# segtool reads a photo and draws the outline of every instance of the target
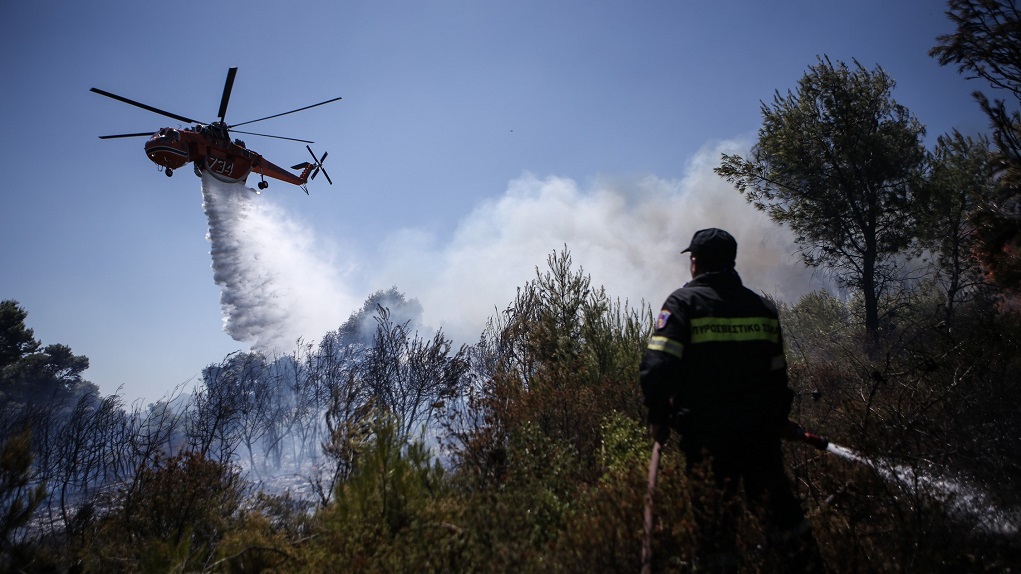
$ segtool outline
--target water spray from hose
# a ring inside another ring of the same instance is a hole
[[[946,505],[949,510],[956,515],[972,519],[983,531],[1007,535],[1017,535],[1021,521],[1021,512],[1004,510],[998,507],[982,489],[961,478],[948,477],[933,470],[928,472],[921,469],[891,462],[887,459],[869,457],[808,432],[795,425],[796,429],[791,429],[791,438],[811,445],[846,460],[865,465],[874,470],[883,479],[905,489],[921,489]]]

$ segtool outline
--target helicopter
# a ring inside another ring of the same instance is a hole
[[[253,171],[261,177],[257,187],[262,191],[270,186],[265,177],[274,178],[300,187],[308,194],[307,182],[314,179],[321,171],[331,186],[333,182],[322,165],[329,152],[317,158],[307,140],[241,131],[234,128],[316,107],[342,99],[338,97],[286,112],[231,125],[225,123],[225,116],[238,67],[231,67],[228,71],[221,99],[217,121],[207,124],[148,105],[93,87],[90,91],[194,126],[183,128],[164,127],[154,133],[148,132],[100,136],[100,139],[150,137],[145,144],[146,155],[169,177],[178,169],[192,161],[195,174],[200,177],[203,170],[216,179],[228,183],[245,182]],[[293,166],[291,170],[301,170],[300,174],[295,174],[273,163],[251,149],[240,139],[231,140],[231,132],[296,141],[305,143],[313,161],[306,161]]]

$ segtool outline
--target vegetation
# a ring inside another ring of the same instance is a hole
[[[892,100],[893,79],[880,68],[870,71],[856,63],[855,68],[823,58],[799,82],[798,90],[782,96],[778,91],[771,106],[761,105],[764,121],[750,159],[725,154],[717,173],[735,185],[755,207],[765,212],[774,220],[790,227],[796,234],[805,264],[825,267],[841,285],[862,294],[866,330],[873,336],[880,328],[879,301],[897,278],[898,256],[912,246],[913,209],[918,205],[911,186],[925,156],[922,140],[924,127],[908,110]]]
[[[1021,12],[1013,0],[949,0],[946,14],[957,27],[954,33],[937,37],[938,43],[929,53],[943,65],[955,64],[959,71],[971,79],[984,80],[992,89],[1005,91],[1008,99],[990,99],[982,90],[976,90],[973,95],[989,119],[993,128],[992,137],[995,144],[994,166],[1000,182],[997,194],[984,203],[975,216],[979,231],[980,248],[977,252],[991,279],[1003,288],[1017,291],[1021,281],[1021,112],[1018,108],[1021,97]]]
[[[419,385],[427,408],[400,411],[377,393],[380,353],[399,347],[401,363],[428,343],[388,322],[379,309],[375,346],[338,352],[335,340],[275,361],[235,355],[206,373],[205,386],[229,385],[235,392],[218,394],[204,387],[199,402],[172,416],[149,415],[135,430],[165,427],[151,458],[112,478],[67,484],[104,485],[91,503],[69,501],[66,522],[28,527],[23,517],[54,489],[39,490],[42,466],[28,477],[27,434],[13,434],[4,456],[3,499],[19,518],[8,519],[5,566],[35,573],[73,567],[85,572],[462,572],[633,571],[639,568],[640,521],[649,446],[637,389],[637,366],[651,322],[650,310],[629,310],[594,287],[565,250],[554,254],[472,348],[430,353],[426,371],[444,386]],[[1021,450],[1016,439],[1021,361],[1021,326],[997,307],[993,289],[959,302],[947,327],[943,292],[930,281],[905,296],[880,350],[869,356],[860,305],[820,291],[782,309],[799,422],[860,453],[874,455],[871,466],[789,445],[788,465],[830,568],[835,572],[962,571],[1005,568],[1021,558],[1016,532],[1021,496]],[[742,571],[786,571],[781,557],[758,551],[763,537],[756,517],[701,482],[687,479],[679,450],[668,447],[660,476],[654,538],[655,571],[694,572],[718,534],[698,528],[714,522],[694,512],[737,516]],[[264,407],[252,408],[260,384],[245,379],[261,379],[279,387],[286,382],[308,395],[318,383],[330,389],[320,415],[319,474],[306,476],[319,498],[257,492],[261,483],[242,480],[241,462],[251,480],[273,474],[279,432],[290,433],[280,459],[284,468],[302,452],[298,399],[280,391]],[[250,432],[246,417],[272,413],[261,425],[282,424],[283,430]],[[95,418],[88,409],[68,411],[66,425]],[[975,490],[941,491],[935,479],[955,481]],[[210,396],[249,397],[209,409]],[[982,505],[973,508],[954,498],[981,493]],[[452,379],[435,367],[454,364],[459,377]],[[394,346],[395,328],[411,342]],[[418,413],[419,426],[404,423],[408,413]],[[304,383],[280,376],[301,372]]]
[[[13,301],[0,302],[0,572],[638,572],[647,466],[650,448],[636,370],[652,326],[651,308],[630,308],[594,285],[566,248],[553,254],[472,345],[457,347],[442,333],[419,334],[420,305],[395,289],[376,293],[340,328],[279,358],[240,352],[206,368],[196,390],[177,389],[155,404],[128,408],[81,377],[89,362],[63,345],[42,345],[27,326],[28,312]],[[954,133],[941,136],[931,150],[920,148],[921,125],[889,96],[894,83],[882,70],[833,64],[823,57],[793,92],[762,108],[766,121],[752,158],[726,157],[720,170],[765,211],[797,231],[807,260],[842,277],[847,293],[815,292],[793,302],[780,301],[797,421],[860,457],[827,455],[796,444],[785,445],[787,466],[830,570],[837,573],[1006,571],[1021,563],[1021,413],[1021,330],[1010,266],[1011,242],[989,243],[991,229],[1009,232],[1012,220],[1002,201],[1017,193],[1009,142],[1018,120],[1001,124],[992,138]],[[718,536],[713,516],[730,516],[742,552],[733,566],[741,572],[787,572],[784,558],[770,554],[756,515],[685,472],[680,450],[668,443],[660,472],[653,538],[654,572],[701,572]],[[1002,42],[1019,20],[1003,1],[949,1],[958,28],[933,54],[985,79],[1014,79],[1019,60],[985,44]],[[1012,119],[1001,101],[986,110]]]

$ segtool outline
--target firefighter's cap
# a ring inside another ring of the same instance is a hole
[[[702,260],[727,264],[731,264],[736,260],[737,244],[733,236],[724,230],[716,228],[708,228],[696,232],[693,237],[689,246],[680,253],[689,252]]]

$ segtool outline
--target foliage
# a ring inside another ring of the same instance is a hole
[[[936,269],[934,280],[945,293],[944,318],[948,324],[952,322],[954,310],[958,303],[967,301],[986,290],[976,258],[980,235],[973,215],[995,198],[996,183],[992,176],[990,151],[985,137],[971,138],[956,132],[952,134],[940,136],[930,156],[930,171],[918,194],[918,201],[929,208],[920,210],[918,232],[920,245],[929,250],[935,259]]]
[[[197,388],[192,400],[192,414],[187,421],[187,434],[190,449],[217,460],[230,460],[243,441],[251,454],[253,446],[268,430],[265,420],[268,416],[267,409],[272,408],[270,398],[272,381],[266,375],[267,366],[264,357],[249,353],[233,353],[218,365],[207,366],[202,372],[202,384]]]
[[[27,311],[14,300],[5,300],[0,303],[0,369],[4,369],[23,357],[37,351],[41,345],[34,337],[34,331],[26,326]]]
[[[638,420],[642,416],[637,383],[637,365],[651,327],[650,311],[637,312],[609,299],[604,290],[591,288],[591,280],[582,270],[574,271],[567,249],[548,258],[549,269],[519,290],[515,300],[489,332],[493,371],[490,379],[475,389],[469,406],[482,413],[483,421],[455,438],[462,444],[453,446],[455,456],[486,478],[504,474],[509,440],[524,426],[534,426],[547,440],[571,446],[580,458],[579,479],[591,481],[596,476],[599,429],[606,414],[617,410]]]
[[[362,308],[352,314],[346,322],[335,332],[335,336],[345,344],[359,344],[370,347],[377,332],[378,322],[376,318],[380,309],[385,309],[395,324],[417,326],[421,320],[422,312],[421,304],[415,299],[408,300],[395,286],[387,290],[380,290],[370,295],[363,304]]]
[[[527,283],[476,344],[460,351],[406,334],[377,309],[377,339],[390,345],[344,345],[335,337],[271,362],[258,355],[233,355],[208,372],[209,413],[232,413],[233,424],[198,425],[196,404],[173,416],[172,399],[119,419],[119,402],[91,397],[50,422],[43,444],[53,462],[63,450],[113,457],[118,445],[141,449],[137,458],[124,457],[116,474],[128,480],[78,508],[69,502],[65,527],[44,537],[26,536],[14,559],[26,573],[74,569],[85,572],[530,572],[637,571],[650,445],[638,396],[637,367],[652,321],[651,314],[614,303],[573,263],[566,249],[547,258],[549,269]],[[1021,455],[1016,438],[1021,371],[1021,327],[998,310],[996,298],[981,290],[957,301],[950,324],[941,309],[946,295],[934,282],[909,284],[887,318],[879,345],[869,345],[854,299],[817,291],[790,305],[780,302],[798,422],[871,460],[867,465],[791,444],[786,449],[788,468],[831,572],[1002,570],[1021,559],[1021,547],[1008,536],[1012,509],[1021,508]],[[725,499],[709,477],[689,476],[674,441],[663,450],[652,537],[656,572],[710,571],[723,560],[741,572],[787,572],[785,558],[771,551],[757,520],[738,499]],[[191,451],[161,454],[182,426],[178,418],[191,418],[191,429],[225,429],[191,436],[221,439],[250,432],[263,437],[316,422],[329,473],[318,505],[290,495],[252,495],[233,463]],[[400,373],[418,347],[439,349],[426,356],[436,368],[421,369],[422,382],[448,381],[443,367],[454,360],[459,377],[444,396],[429,395],[428,412],[443,421],[412,440],[402,416],[373,391],[366,364],[379,372]],[[79,481],[94,465],[47,466],[72,490],[107,480]],[[280,428],[274,432],[246,431],[246,412]],[[268,407],[250,410],[260,384],[271,390]],[[980,492],[986,508],[967,508],[958,498]],[[955,500],[939,484],[969,485]],[[302,400],[321,409],[315,418],[302,413]],[[76,434],[105,437],[92,442],[69,440]],[[733,536],[711,525],[734,524]],[[149,438],[118,439],[119,433]]]
[[[321,378],[319,386],[329,393],[329,401],[322,409],[326,431],[322,449],[328,460],[326,471],[313,479],[314,487],[323,505],[329,502],[337,484],[347,481],[372,434],[369,424],[377,411],[389,413],[398,428],[401,441],[407,441],[417,429],[430,434],[434,429],[433,416],[450,401],[457,401],[466,382],[470,364],[467,347],[453,348],[453,343],[439,330],[428,339],[410,330],[412,319],[395,324],[390,308],[378,306],[372,321],[376,326],[370,341],[348,338],[343,329],[329,335],[321,342],[315,358],[308,361],[310,377]],[[404,307],[399,312],[405,313],[410,309],[402,296],[394,291],[384,297]],[[368,316],[353,316],[346,325],[368,321]],[[378,303],[383,294],[378,293],[369,298]]]
[[[982,206],[974,219],[979,225],[981,247],[979,254],[994,280],[1002,287],[1016,292],[1021,280],[1021,114],[1016,107],[1021,100],[1021,12],[1013,0],[949,0],[947,14],[956,26],[954,33],[939,36],[937,45],[929,53],[943,65],[956,64],[959,72],[984,80],[994,89],[1004,92],[1013,98],[1009,103],[998,99],[990,101],[982,91],[975,91],[974,96],[990,120],[993,130],[992,136],[997,150],[992,163],[1000,182],[999,192]]]
[[[95,386],[85,381],[81,374],[89,367],[88,357],[75,355],[68,346],[60,344],[43,345],[35,339],[33,330],[27,327],[25,321],[28,314],[15,300],[0,301],[0,410],[13,411],[34,402],[47,401],[59,404],[77,400],[81,395],[95,391]]]
[[[384,569],[383,564],[395,558],[387,554],[396,550],[398,540],[410,529],[419,527],[424,506],[437,496],[443,474],[440,466],[431,464],[428,452],[420,442],[405,443],[394,417],[379,410],[370,424],[372,438],[356,459],[356,463],[349,479],[338,485],[333,505],[321,512],[319,518],[325,536],[315,542],[318,550],[312,554],[312,569],[331,569],[331,564],[338,559],[349,566],[346,571]]]
[[[392,321],[390,310],[380,307],[376,319],[378,325],[366,358],[359,371],[359,381],[378,404],[396,415],[402,436],[408,437],[418,425],[428,424],[428,418],[437,402],[454,396],[459,390],[462,378],[468,367],[464,347],[452,353],[453,345],[439,330],[430,340],[423,339],[417,332],[412,335],[408,322],[397,324]]]
[[[865,328],[871,335],[879,331],[879,300],[889,282],[898,279],[896,257],[913,243],[912,183],[924,160],[923,127],[907,109],[891,99],[895,81],[879,67],[870,71],[856,62],[853,69],[842,63],[834,64],[824,57],[800,79],[797,91],[775,95],[771,105],[762,104],[763,123],[750,159],[725,154],[716,172],[735,185],[751,204],[794,231],[802,257],[808,265],[821,265],[830,271],[841,285],[859,290],[865,299]]]
[[[326,479],[319,477],[315,483],[315,488],[324,506],[332,499],[333,493],[337,485],[348,480],[354,470],[357,459],[371,439],[370,421],[374,411],[374,405],[371,399],[366,399],[358,393],[353,374],[344,388],[338,385],[332,387],[331,400],[325,414],[325,423],[327,427],[329,439],[322,444],[323,453],[332,463],[332,471]]]
[[[46,492],[44,484],[32,485],[31,476],[32,455],[31,448],[31,429],[26,429],[19,433],[8,436],[0,444],[0,569],[12,568],[11,559],[16,548],[20,545],[17,534],[28,523],[36,509],[45,497]]]
[[[929,51],[941,65],[956,64],[959,72],[969,74],[969,78],[983,79],[994,89],[1002,90],[1021,101],[1021,13],[1013,0],[948,0],[947,15],[957,27],[954,33],[942,35],[937,38],[938,44]],[[1003,168],[1008,171],[1008,185],[1015,188],[1021,182],[1014,178],[1021,176],[1021,143],[1020,137],[1021,116],[1017,110],[1008,113],[1006,101],[1000,100],[991,101],[980,90],[973,94],[992,122],[994,140],[1002,155]]]
[[[110,511],[101,516],[87,537],[80,558],[87,571],[104,572],[157,572],[201,570],[213,561],[219,544],[226,533],[237,527],[237,519],[246,494],[244,483],[237,471],[229,466],[206,458],[195,452],[187,452],[140,468],[133,481],[114,495]]]
[[[281,527],[273,523],[272,513],[280,508],[262,498],[254,509],[244,512],[233,527],[226,532],[217,547],[216,559],[211,561],[204,570],[211,572],[228,572],[232,574],[239,574],[294,571],[300,564],[300,559],[294,554],[293,546],[301,542],[301,538],[295,538],[288,527]],[[294,516],[292,524],[300,524],[303,519]]]

